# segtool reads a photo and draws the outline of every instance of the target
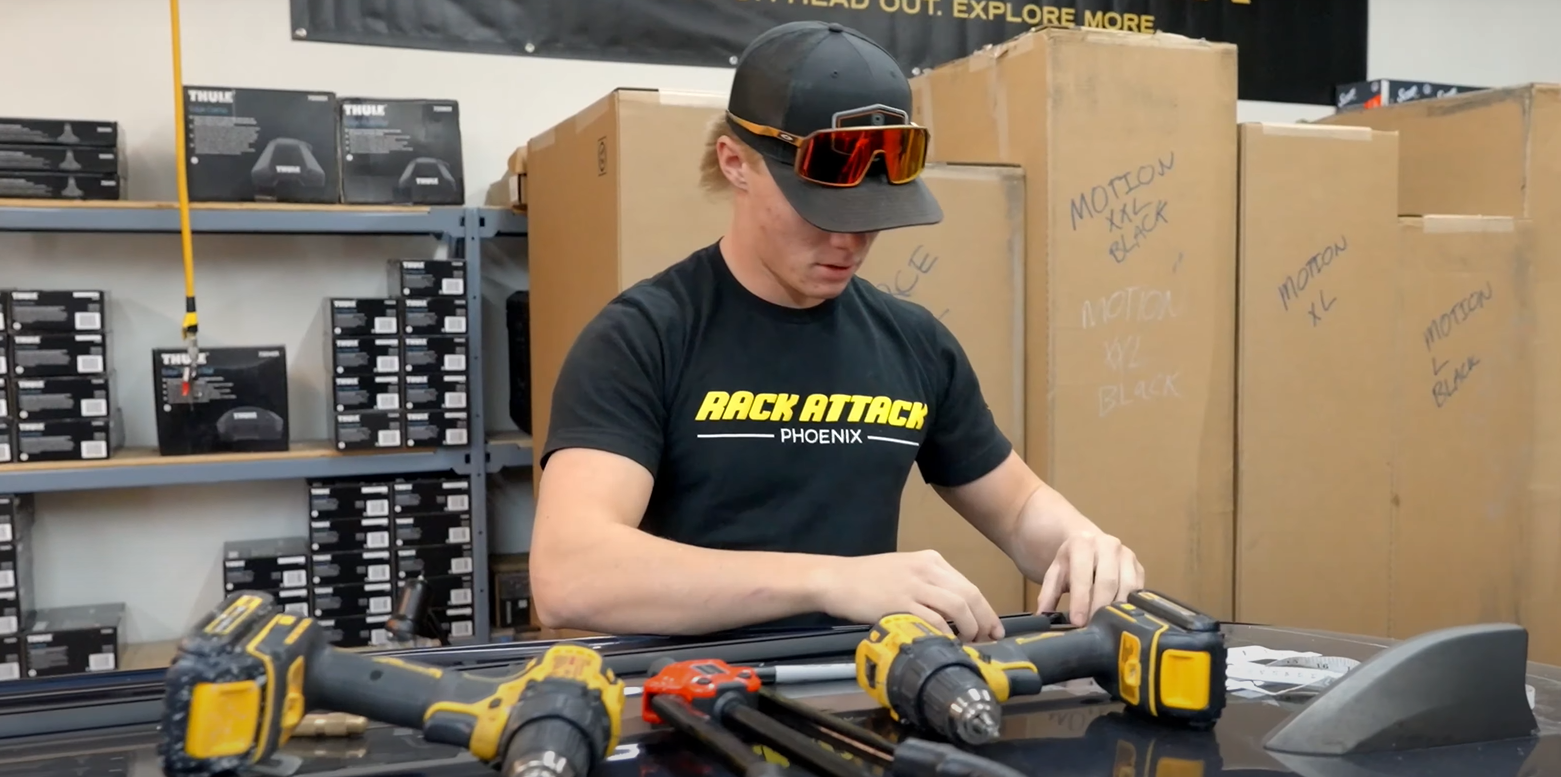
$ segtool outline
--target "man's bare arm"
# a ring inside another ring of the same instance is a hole
[[[644,467],[625,457],[593,449],[575,448],[557,451],[548,460],[540,485],[532,542],[530,569],[536,610],[543,626],[611,633],[702,634],[822,610],[821,576],[830,562],[826,557],[787,553],[712,550],[680,544],[650,535],[638,528],[652,492],[653,477]]]

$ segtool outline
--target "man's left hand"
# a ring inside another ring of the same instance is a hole
[[[1125,600],[1129,593],[1143,588],[1145,573],[1134,552],[1114,536],[1093,532],[1082,532],[1068,537],[1061,546],[1044,577],[1038,600],[1037,612],[1055,612],[1064,593],[1070,594],[1069,613],[1070,621],[1077,626],[1083,626],[1098,609],[1112,603]]]

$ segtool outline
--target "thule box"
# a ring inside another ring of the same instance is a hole
[[[229,592],[244,590],[261,591],[275,594],[288,589],[307,589],[311,575],[309,560],[309,540],[304,536],[224,542],[223,557],[224,588]]]
[[[20,118],[0,117],[0,143],[59,145],[105,147],[117,147],[121,144],[118,122],[87,120],[64,119]]]
[[[260,347],[225,347],[200,350],[187,393],[184,389],[184,372],[190,356],[183,348],[155,349],[152,356],[159,450],[163,456],[212,453],[284,451],[289,449],[289,420],[286,352],[281,346]]]
[[[107,372],[107,342],[104,334],[79,334],[48,333],[12,335],[10,339],[10,364],[13,376],[24,377],[102,376]]]
[[[110,391],[111,375],[101,376],[78,376],[31,378],[16,378],[11,380],[11,395],[14,407],[10,410],[15,419],[22,421],[59,420],[77,418],[108,418],[113,406]],[[0,409],[0,417],[5,417],[4,409]],[[4,407],[4,401],[0,399],[0,408]]]
[[[0,303],[4,305],[4,320],[10,331],[21,334],[66,333],[100,333],[108,328],[106,309],[109,295],[99,290],[32,290],[14,289],[5,293]]]
[[[65,145],[37,145],[0,143],[0,170],[103,174],[123,175],[124,169],[123,155],[114,147],[87,148]]]
[[[451,100],[389,100],[345,98],[339,101],[341,139],[342,201],[351,204],[463,204],[465,193],[458,103]]]
[[[354,338],[397,335],[401,319],[401,300],[393,298],[331,298],[326,301],[327,313],[330,319],[333,336]]]
[[[0,171],[0,198],[86,200],[117,200],[123,198],[119,176],[100,174],[29,171]]]
[[[465,297],[466,264],[464,260],[436,259],[422,260],[394,259],[387,262],[389,287],[392,293],[408,298],[451,297]]]
[[[124,603],[42,609],[35,612],[23,636],[26,646],[24,665],[27,677],[44,677],[117,670],[119,666],[123,647],[121,627],[125,612]]]
[[[109,458],[123,446],[123,424],[116,409],[111,411],[110,416],[105,418],[67,418],[38,421],[13,421],[15,443],[14,456],[17,462],[77,461],[101,460]]]
[[[192,201],[336,203],[340,198],[340,172],[336,144],[335,94],[327,92],[192,86],[183,88],[189,193]]]

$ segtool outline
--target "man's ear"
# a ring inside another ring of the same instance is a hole
[[[748,177],[752,173],[746,162],[745,155],[740,148],[737,142],[728,136],[723,135],[716,140],[716,157],[722,172],[731,186],[739,190],[745,191],[749,188]]]

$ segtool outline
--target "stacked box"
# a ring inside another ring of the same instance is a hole
[[[224,544],[223,557],[224,588],[226,592],[252,591],[270,594],[286,613],[302,616],[310,615],[310,542],[305,536],[266,539],[231,541]]]
[[[457,447],[469,445],[467,348],[468,318],[464,260],[391,260],[390,269],[391,299],[331,299],[326,302],[331,323],[327,328],[334,401],[333,440],[338,451],[398,448]]]
[[[338,102],[340,138],[342,202],[353,204],[391,204],[458,205],[464,202],[465,192],[458,102],[451,100],[342,98]]]
[[[310,600],[312,613],[332,636],[332,643],[342,647],[378,646],[390,642],[384,626],[394,609],[397,591],[392,540],[392,483],[383,481],[333,480],[310,482],[309,505]]]
[[[0,118],[0,198],[95,200],[123,199],[125,165],[118,124],[114,122],[20,118]]]
[[[431,631],[450,642],[474,637],[472,518],[470,503],[470,480],[456,477],[406,478],[393,484],[394,542],[396,549],[396,574],[400,580],[424,579],[427,587],[424,602]]]
[[[0,319],[7,334],[5,397],[0,418],[8,422],[7,449],[0,458],[23,462],[106,459],[119,449],[123,437],[111,391],[112,373],[109,367],[107,293],[95,290],[9,290],[0,299]]]
[[[29,494],[0,494],[0,681],[19,678],[22,667],[10,659],[11,651],[6,640],[15,640],[25,626],[34,600],[32,573],[32,549],[31,534],[35,511],[33,497]]]
[[[123,624],[126,606],[122,603],[104,604],[43,609],[33,612],[23,635],[22,665],[28,678],[48,677],[118,670],[124,653]],[[5,649],[0,643],[0,653]]]

